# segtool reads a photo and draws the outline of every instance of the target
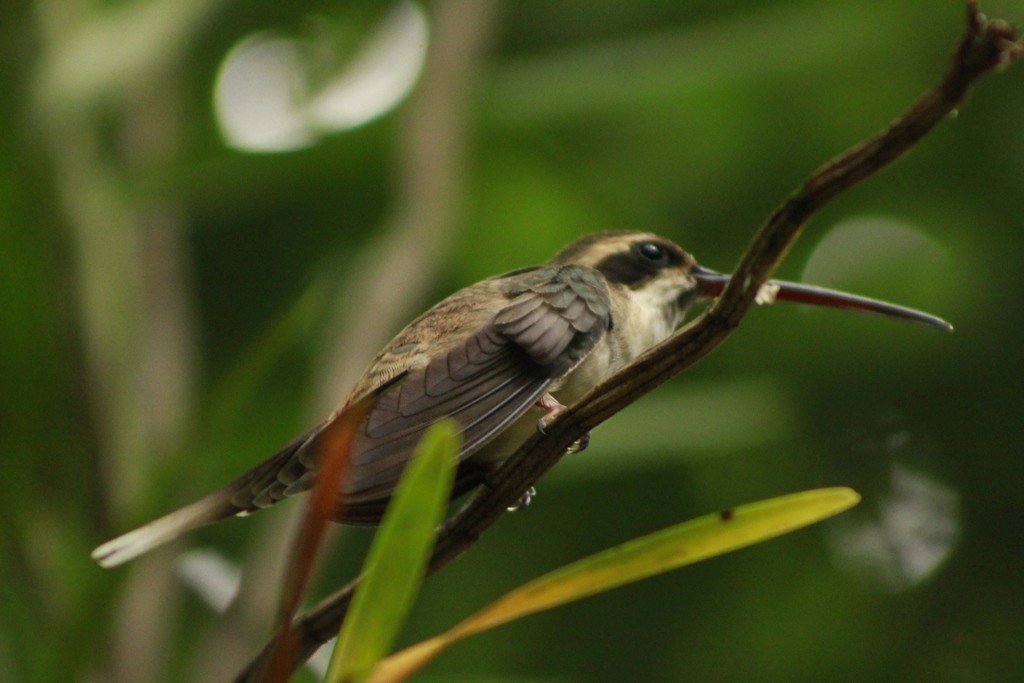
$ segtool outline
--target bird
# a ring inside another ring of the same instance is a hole
[[[431,425],[444,417],[453,417],[462,433],[452,498],[479,485],[533,433],[549,424],[568,405],[673,333],[694,304],[720,295],[730,277],[699,265],[694,257],[670,240],[650,232],[612,231],[586,234],[563,248],[547,263],[494,276],[453,293],[411,322],[378,353],[335,413],[232,482],[201,499],[97,547],[91,555],[104,567],[115,567],[203,525],[229,517],[249,515],[312,488],[318,474],[318,446],[327,426],[347,407],[370,397],[373,401],[354,438],[340,491],[335,522],[372,527],[378,523],[416,444]],[[869,312],[949,331],[950,323],[929,314],[873,299],[805,284],[770,280],[759,297]]]

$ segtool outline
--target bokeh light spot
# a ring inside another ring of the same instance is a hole
[[[409,93],[419,78],[427,53],[429,28],[425,12],[412,0],[402,0],[380,23],[356,53],[334,76],[321,80],[325,84],[315,89],[310,84],[307,52],[299,41],[274,32],[260,32],[244,38],[229,51],[221,66],[215,83],[214,109],[223,138],[230,147],[251,152],[284,152],[310,146],[322,135],[357,127],[383,115],[398,105]]]

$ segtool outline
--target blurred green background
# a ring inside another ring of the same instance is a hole
[[[964,24],[961,3],[926,1],[654,2],[594,1],[277,2],[25,0],[6,4],[0,20],[0,378],[0,460],[6,522],[0,528],[0,679],[7,681],[226,681],[254,655],[272,627],[287,537],[298,505],[212,527],[123,569],[100,571],[88,554],[102,540],[201,495],[243,471],[331,411],[375,351],[410,318],[456,288],[488,275],[544,261],[566,242],[592,229],[644,229],[666,234],[711,268],[730,270],[763,217],[814,167],[886,123],[940,75]],[[687,518],[732,505],[821,485],[851,485],[866,499],[856,510],[810,530],[510,625],[460,645],[428,668],[422,680],[1024,681],[1024,528],[1020,350],[1024,339],[1024,68],[986,78],[959,116],[945,123],[907,158],[839,199],[814,221],[779,274],[924,308],[953,322],[953,335],[864,316],[781,305],[753,311],[724,348],[601,427],[587,453],[565,459],[541,485],[533,507],[502,519],[465,557],[428,581],[402,642],[432,636],[523,581],[592,552]],[[357,571],[370,532],[338,529],[312,597],[323,596]],[[1021,0],[991,0],[983,10],[1024,22]]]

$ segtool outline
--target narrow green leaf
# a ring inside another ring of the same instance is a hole
[[[364,680],[377,662],[390,648],[413,603],[423,578],[426,564],[434,541],[434,531],[442,519],[450,494],[454,473],[453,463],[459,448],[459,430],[451,420],[445,420],[433,426],[422,439],[396,490],[365,561],[362,582],[355,594],[332,657],[326,680],[330,683],[350,683]]]
[[[370,680],[374,683],[385,683],[404,680],[449,646],[466,637],[528,615],[782,535],[839,513],[857,504],[860,495],[848,488],[829,488],[796,493],[746,505],[679,524],[596,554],[541,577],[511,592],[443,634],[408,648],[381,661]]]

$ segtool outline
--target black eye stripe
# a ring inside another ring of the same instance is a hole
[[[670,243],[647,239],[633,242],[628,249],[611,254],[602,259],[595,267],[609,282],[623,284],[632,288],[638,288],[653,278],[663,269],[681,264],[685,258],[682,251]]]
[[[640,259],[632,252],[620,252],[604,257],[594,268],[602,273],[609,282],[623,284],[629,286],[637,286],[647,281],[656,275],[659,269],[656,265],[649,261]]]

